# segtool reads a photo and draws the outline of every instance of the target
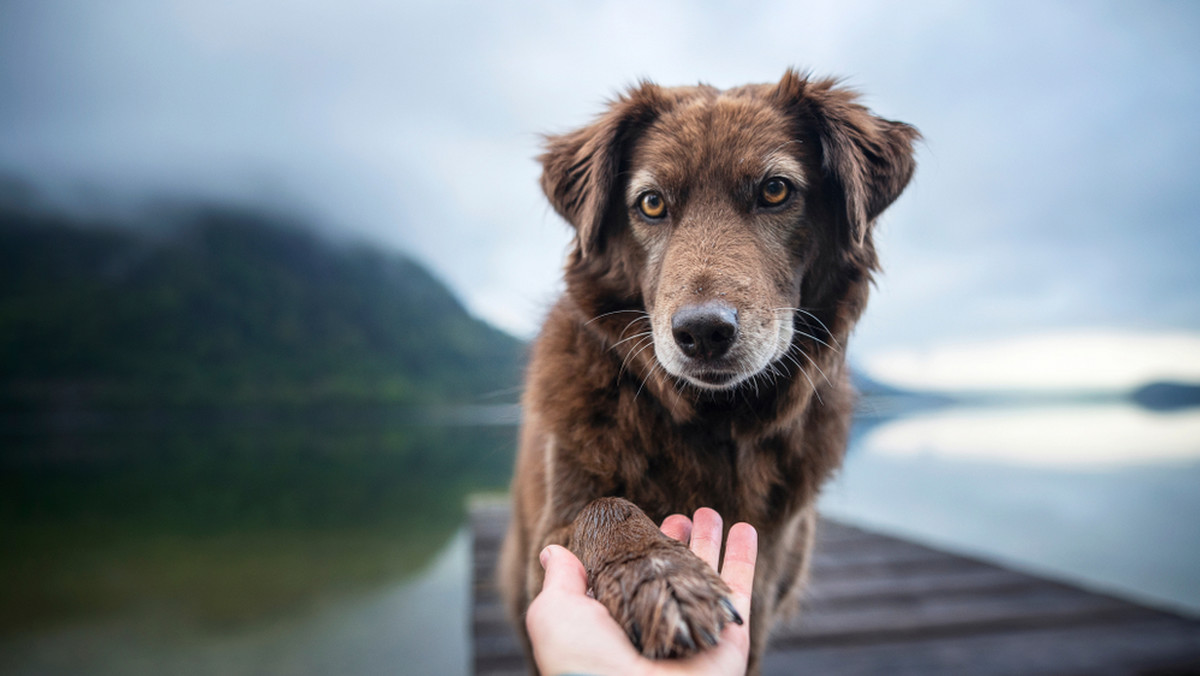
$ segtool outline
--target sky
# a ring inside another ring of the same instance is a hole
[[[587,123],[614,94],[644,77],[668,86],[704,82],[720,87],[777,80],[788,66],[844,77],[879,115],[915,124],[924,134],[915,180],[878,223],[877,240],[885,271],[850,348],[851,359],[895,381],[928,378],[932,365],[957,354],[940,386],[988,383],[989,372],[1020,373],[1053,386],[1090,369],[1087,361],[1056,372],[1057,356],[1078,354],[1073,340],[1103,340],[1093,367],[1120,384],[1173,360],[1192,363],[1200,356],[1200,229],[1194,207],[1200,176],[1200,5],[1186,2],[796,2],[764,6],[707,2],[298,2],[294,0],[7,0],[0,4],[0,171],[71,199],[175,195],[234,200],[297,212],[327,231],[409,252],[447,282],[473,313],[524,338],[532,336],[556,293],[570,230],[549,208],[537,185],[540,139]],[[1178,338],[1169,354],[1155,347],[1165,333]]]

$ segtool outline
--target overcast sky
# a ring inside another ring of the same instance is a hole
[[[1200,179],[1200,4],[1185,2],[825,2],[758,5],[645,1],[599,3],[147,0],[6,0],[0,4],[0,171],[44,184],[134,195],[171,192],[287,206],[323,226],[411,252],[449,283],[474,313],[522,336],[532,336],[555,290],[569,229],[549,210],[537,186],[540,133],[567,130],[587,122],[613,93],[643,77],[665,84],[709,83],[718,86],[777,80],[788,65],[846,77],[878,114],[912,123],[925,133],[916,180],[881,221],[879,242],[886,271],[853,344],[858,356],[1066,330],[1200,331],[1200,229],[1196,216]]]

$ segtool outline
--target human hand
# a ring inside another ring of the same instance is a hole
[[[720,676],[744,674],[748,660],[750,603],[757,549],[757,533],[749,524],[739,523],[731,527],[720,575],[732,590],[731,600],[739,614],[747,621],[740,625],[731,623],[725,626],[717,646],[681,660],[650,660],[641,655],[603,605],[587,595],[587,574],[581,562],[567,549],[553,544],[541,552],[540,560],[545,572],[544,588],[528,608],[526,623],[538,667],[545,676],[575,674],[655,676],[669,674]],[[681,515],[674,515],[663,521],[662,532],[689,545],[692,552],[717,570],[722,537],[722,519],[713,509],[701,508],[692,521]]]

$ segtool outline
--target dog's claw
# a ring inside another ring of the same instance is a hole
[[[720,600],[729,617],[729,621],[731,621],[738,625],[743,625],[744,623],[743,619],[737,611],[728,597],[724,597]]]
[[[695,652],[697,648],[695,641],[687,630],[682,629],[677,633],[676,642],[686,648],[688,653]]]

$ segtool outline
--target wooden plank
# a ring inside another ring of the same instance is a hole
[[[774,644],[784,645],[800,642],[808,644],[853,644],[910,637],[945,636],[1009,630],[1027,627],[1045,627],[1146,618],[1155,612],[1119,601],[1076,591],[1050,588],[1037,588],[1014,593],[956,598],[937,595],[930,598],[919,597],[862,606],[814,607],[779,627],[775,634]]]
[[[892,546],[889,542],[887,546],[883,546],[831,553],[815,549],[811,563],[813,571],[828,570],[836,574],[849,570],[876,567],[884,565],[895,567],[913,567],[932,562],[938,562],[944,559],[944,553],[907,543]]]
[[[508,521],[508,508],[506,503],[491,501],[472,501],[468,512],[473,535],[472,591],[473,595],[471,619],[473,673],[494,676],[527,676],[528,670],[522,648],[495,586],[495,568],[504,531]]]
[[[764,659],[763,676],[780,676],[803,673],[849,676],[932,676],[968,674],[982,676],[1073,674],[1119,675],[1138,674],[1200,674],[1200,635],[1194,626],[1168,618],[1098,627],[1038,628],[981,634],[969,637],[890,641],[852,646],[826,646],[811,648],[773,645]]]
[[[804,673],[928,675],[957,674],[1200,674],[1200,622],[1087,590],[832,521],[821,520],[812,569],[813,576],[799,617],[780,625],[764,660],[764,675]],[[474,669],[477,674],[526,674],[518,640],[494,585],[494,569],[507,519],[507,505],[495,502],[471,505],[470,520],[474,535],[472,577],[473,603],[471,618]]]
[[[901,574],[886,570],[877,575],[865,575],[858,577],[822,577],[814,580],[805,593],[802,605],[805,609],[818,611],[847,605],[874,605],[914,598],[930,598],[934,596],[971,596],[1016,593],[1046,585],[1045,581],[1009,570],[987,567],[942,570],[919,570]]]

